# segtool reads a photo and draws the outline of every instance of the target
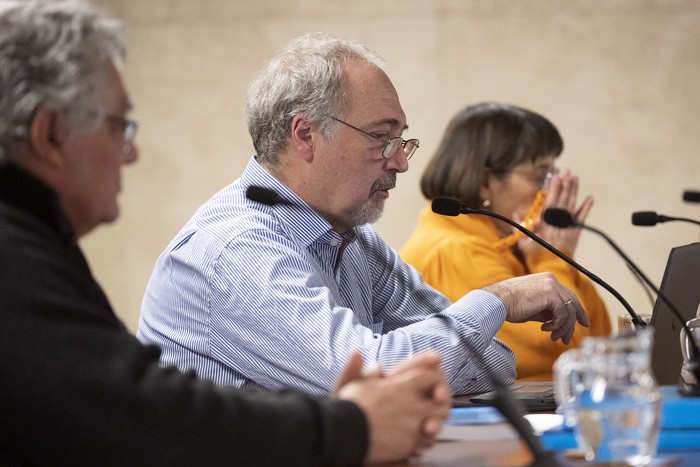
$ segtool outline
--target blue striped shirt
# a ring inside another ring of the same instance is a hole
[[[329,393],[353,350],[360,350],[367,368],[378,362],[388,371],[412,354],[431,349],[440,352],[448,382],[455,394],[479,392],[492,388],[492,376],[507,384],[515,379],[515,358],[511,350],[494,336],[506,317],[503,303],[493,294],[476,290],[453,304],[447,298],[423,282],[419,274],[399,257],[368,224],[341,235],[332,230],[330,224],[252,159],[241,177],[202,205],[158,259],[144,298],[137,336],[143,341],[158,344],[163,350],[160,363],[186,369],[194,368],[199,375],[222,385],[278,389],[291,386],[313,394]],[[268,187],[293,204],[264,205],[247,199],[244,192],[249,185]]]

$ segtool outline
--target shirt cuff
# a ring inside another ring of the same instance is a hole
[[[470,292],[461,299],[455,303],[460,309],[467,309],[472,310],[471,317],[479,323],[486,341],[491,341],[506,320],[506,311],[505,306],[501,299],[495,294],[479,289]]]

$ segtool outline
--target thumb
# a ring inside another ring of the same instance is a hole
[[[339,389],[348,383],[362,377],[362,372],[363,362],[362,357],[359,352],[355,351],[351,355],[349,361],[338,379],[332,392],[333,395],[336,395]]]

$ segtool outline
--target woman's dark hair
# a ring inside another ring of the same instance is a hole
[[[535,162],[538,158],[549,155],[559,156],[563,150],[563,141],[556,127],[543,116],[526,109],[506,104],[488,102],[467,107],[454,116],[446,130],[438,149],[429,162],[422,176],[420,186],[423,194],[428,200],[438,197],[452,197],[474,207],[479,205],[479,190],[487,167],[496,176],[503,176],[516,166],[524,162]]]

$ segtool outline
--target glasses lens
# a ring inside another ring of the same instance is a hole
[[[401,145],[402,141],[402,137],[394,137],[389,140],[382,154],[383,158],[391,158],[396,152]]]
[[[407,141],[406,141],[404,145],[404,150],[406,154],[407,159],[410,159],[418,148],[419,146],[419,140],[415,139],[411,139]]]
[[[134,140],[137,132],[138,126],[137,122],[133,120],[125,120],[124,135],[125,139],[128,143],[132,143]]]
[[[545,174],[541,183],[542,189],[548,189],[551,182],[552,177],[558,174],[559,173],[559,169],[557,167],[553,167]]]

